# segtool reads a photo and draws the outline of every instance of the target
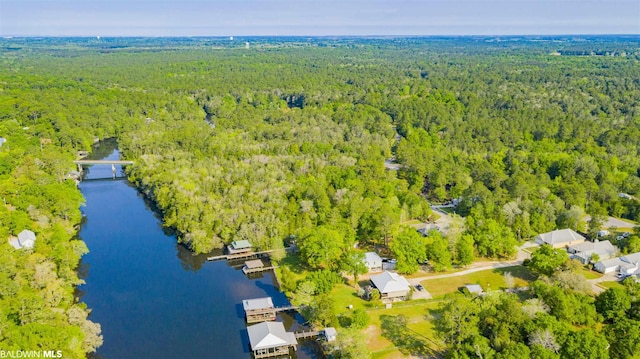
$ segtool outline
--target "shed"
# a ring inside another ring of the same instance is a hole
[[[246,319],[248,323],[252,323],[275,320],[276,318],[276,310],[271,297],[262,297],[264,298],[247,299],[242,302],[245,313]]]
[[[270,357],[285,355],[289,355],[289,348],[296,349],[297,343],[294,333],[285,331],[284,326],[281,322],[263,322],[251,326],[247,328],[249,339],[251,349],[256,359]]]
[[[480,295],[484,293],[484,291],[482,287],[478,284],[468,284],[463,286],[464,290],[469,292],[471,294],[475,294]]]
[[[387,298],[392,299],[399,299],[404,300],[409,292],[410,286],[408,282],[404,277],[397,274],[386,271],[378,275],[372,276],[370,279],[372,285],[380,291],[381,297],[383,299]]]
[[[18,241],[21,247],[22,248],[26,248],[30,249],[34,247],[36,239],[36,236],[34,232],[29,230],[24,230],[18,234]]]
[[[585,242],[585,237],[579,234],[571,229],[562,229],[560,230],[555,230],[551,232],[543,233],[535,237],[535,243],[540,244],[548,244],[555,248],[562,248]]]
[[[337,338],[337,332],[335,328],[333,327],[325,327],[323,333],[325,338],[327,342],[335,341]]]
[[[364,261],[366,266],[367,266],[369,272],[378,272],[382,271],[382,259],[377,253],[373,252],[366,252],[365,255]]]

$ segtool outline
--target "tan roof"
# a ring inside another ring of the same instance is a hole
[[[264,267],[264,265],[262,261],[258,259],[254,260],[250,260],[245,262],[245,266],[249,269],[259,268]]]

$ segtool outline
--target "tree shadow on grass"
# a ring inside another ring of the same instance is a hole
[[[407,327],[407,318],[403,315],[394,316],[388,315],[380,315],[382,336],[389,340],[399,349],[402,354],[416,356],[421,358],[425,358],[437,356],[437,352],[430,347],[431,340],[423,335]]]

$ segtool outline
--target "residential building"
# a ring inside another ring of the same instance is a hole
[[[604,260],[612,258],[618,253],[617,248],[608,240],[603,241],[593,242],[588,241],[568,247],[567,251],[570,255],[570,258],[578,260],[584,264],[588,264],[595,253],[600,260]]]
[[[377,253],[373,252],[366,252],[365,255],[364,261],[366,266],[367,266],[369,272],[381,272],[382,270],[382,259]]]
[[[540,244],[548,244],[555,248],[563,248],[585,242],[585,237],[570,229],[562,229],[560,230],[555,230],[551,232],[543,233],[535,237],[535,243]]]
[[[605,260],[597,262],[594,266],[595,270],[605,274],[609,273],[616,272],[627,275],[632,275],[640,271],[640,252],[634,253],[615,258]]]
[[[373,286],[378,289],[381,295],[381,299],[385,300],[405,300],[410,290],[410,286],[408,282],[404,277],[397,274],[386,271],[378,275],[371,276],[370,280]]]
[[[233,242],[229,245],[227,247],[228,252],[233,255],[234,254],[247,253],[252,251],[252,246],[250,242],[246,240],[241,240],[239,241],[235,241]]]

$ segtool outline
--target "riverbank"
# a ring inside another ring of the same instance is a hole
[[[82,260],[81,272],[86,284],[80,287],[82,299],[92,310],[91,318],[103,326],[104,343],[94,358],[141,358],[206,357],[249,358],[248,338],[241,303],[245,299],[270,296],[277,306],[288,305],[288,299],[277,289],[273,273],[266,272],[254,279],[248,279],[240,269],[223,262],[206,262],[207,254],[195,255],[178,242],[174,232],[162,226],[161,216],[137,188],[125,180],[111,180],[111,167],[102,168],[95,166],[87,171],[87,179],[79,185],[87,202],[82,209],[85,219],[79,234],[91,251]],[[300,316],[283,314],[278,319],[290,330],[297,330],[303,320]],[[297,352],[298,358],[315,358],[312,347],[302,345]],[[117,158],[117,151],[112,151],[106,158]]]

